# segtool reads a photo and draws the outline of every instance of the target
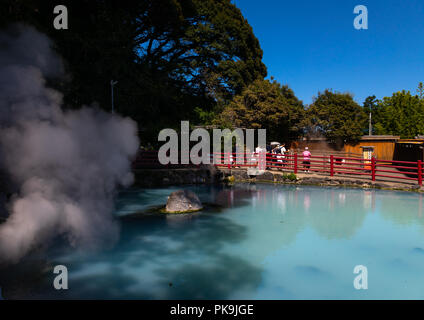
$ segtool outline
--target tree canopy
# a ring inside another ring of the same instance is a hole
[[[65,0],[60,3],[69,9],[69,30],[55,30],[52,25],[54,16],[53,10],[58,1],[42,0],[6,0],[1,3],[0,17],[3,28],[13,22],[23,22],[34,25],[53,39],[57,50],[67,63],[67,70],[71,80],[62,86],[67,107],[77,107],[97,101],[101,107],[110,111],[110,79],[116,80],[115,104],[117,112],[130,116],[138,122],[146,136],[151,135],[150,139],[155,141],[159,129],[178,126],[180,119],[190,120],[196,117],[195,108],[199,106],[203,110],[213,110],[219,101],[229,101],[257,78],[266,76],[266,68],[262,61],[262,51],[252,29],[237,7],[228,0],[135,0],[123,2],[108,0]]]
[[[368,97],[364,104],[364,110],[368,112],[370,109],[372,113],[373,130],[374,134],[385,135],[398,135],[402,138],[414,138],[415,136],[424,134],[424,98],[422,98],[418,95],[413,95],[408,91],[395,92],[391,97],[385,97],[380,100],[375,99],[375,97]]]
[[[267,129],[267,140],[273,140],[280,139],[285,141],[289,141],[298,137],[301,132],[300,124],[303,116],[304,110],[302,102],[295,96],[293,91],[287,86],[281,86],[278,82],[260,79],[258,79],[248,86],[227,105],[217,119],[216,123],[226,127],[240,127],[256,129],[263,128]]]
[[[179,128],[180,120],[188,120],[196,124],[217,124],[229,127],[266,128],[269,140],[282,140],[287,142],[303,135],[319,135],[334,141],[356,142],[368,129],[367,113],[372,112],[373,134],[391,134],[411,138],[418,134],[424,134],[424,85],[420,82],[416,95],[403,91],[379,100],[374,96],[367,97],[362,108],[353,100],[353,95],[326,90],[318,95],[306,110],[291,88],[272,80],[264,80],[268,73],[262,59],[263,53],[251,27],[238,8],[229,0],[130,0],[123,2],[112,0],[64,0],[60,3],[68,8],[69,30],[57,30],[53,28],[54,8],[58,3],[52,0],[2,0],[0,4],[0,28],[15,22],[23,22],[34,26],[53,40],[55,48],[64,59],[68,77],[62,81],[50,81],[50,85],[64,93],[65,108],[78,108],[84,104],[98,103],[99,107],[107,110],[111,109],[110,83],[112,79],[118,82],[115,88],[115,110],[122,115],[132,117],[139,125],[143,142],[157,142],[157,133],[164,128]]]
[[[363,133],[363,129],[366,123],[366,115],[362,107],[355,102],[352,95],[348,93],[338,93],[327,89],[323,92],[319,92],[317,96],[309,107],[306,112],[307,116],[304,122],[307,134],[320,136],[324,136],[329,140],[337,142],[344,142],[351,143],[359,140]]]

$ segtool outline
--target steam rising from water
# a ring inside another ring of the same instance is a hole
[[[43,245],[59,234],[67,237],[72,245],[97,246],[105,240],[114,240],[118,235],[118,229],[112,220],[113,196],[118,185],[129,186],[133,180],[130,165],[138,147],[137,128],[136,123],[130,119],[112,115],[96,109],[84,107],[76,111],[61,111],[62,96],[59,92],[46,87],[45,76],[56,77],[64,73],[60,58],[52,51],[49,39],[32,28],[20,25],[0,34],[0,166],[9,173],[14,181],[19,187],[19,192],[9,204],[9,219],[0,226],[0,259],[16,261],[36,246]]]

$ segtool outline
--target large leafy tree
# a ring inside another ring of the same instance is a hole
[[[225,91],[231,95],[237,93],[259,76],[266,76],[266,69],[262,61],[262,51],[252,29],[240,12],[229,0],[161,0],[150,2],[139,11],[140,16],[136,20],[136,25],[139,31],[137,38],[137,49],[140,54],[139,61],[155,70],[166,71],[174,80],[191,89],[210,94],[215,97]],[[173,18],[165,21],[164,16]]]
[[[413,95],[408,91],[395,92],[391,97],[385,97],[381,100],[375,101],[372,113],[373,125],[375,134],[392,135],[398,135],[402,138],[413,138],[419,134],[424,134],[424,99],[417,95]]]
[[[367,116],[362,108],[354,100],[351,94],[334,92],[330,90],[326,90],[323,92],[319,92],[317,96],[307,110],[307,116],[304,123],[308,134],[324,136],[330,141],[351,143],[359,140],[363,133],[363,129],[366,123]]]
[[[24,22],[35,26],[53,39],[56,47],[67,63],[67,70],[71,80],[65,84],[55,83],[65,94],[65,100],[68,107],[75,107],[97,101],[102,108],[110,110],[110,79],[117,80],[115,103],[117,111],[136,119],[144,131],[144,136],[151,135],[150,140],[156,140],[158,130],[167,127],[177,127],[180,119],[189,120],[195,118],[194,108],[200,108],[206,112],[214,109],[217,104],[223,104],[241,91],[255,79],[266,75],[266,68],[262,61],[262,51],[252,29],[239,10],[228,0],[131,0],[123,2],[112,0],[66,0],[59,2],[69,9],[69,30],[56,30],[52,27],[53,9],[58,3],[51,0],[3,0],[0,5],[0,23],[2,28],[12,22]]]
[[[226,127],[256,129],[267,129],[267,140],[281,140],[287,142],[296,139],[300,134],[302,130],[300,125],[304,112],[303,104],[294,94],[294,92],[287,86],[281,86],[278,82],[260,79],[257,79],[243,90],[241,94],[236,96],[224,109],[217,119],[216,123]]]

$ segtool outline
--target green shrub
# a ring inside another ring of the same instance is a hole
[[[297,177],[296,174],[292,173],[291,173],[286,177],[291,181],[296,181]]]

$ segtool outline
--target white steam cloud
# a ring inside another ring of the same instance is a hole
[[[127,186],[132,183],[131,162],[138,148],[137,127],[134,121],[91,108],[84,107],[76,111],[61,111],[62,96],[59,92],[46,87],[45,76],[58,77],[64,72],[60,58],[52,51],[50,41],[46,36],[27,26],[17,25],[0,35],[0,165],[12,178],[19,187],[19,192],[9,204],[9,217],[0,227],[0,260],[16,261],[37,246],[45,244],[57,235],[65,235],[73,245],[97,246],[105,240],[117,239],[119,229],[112,218],[113,198],[118,185]]]

